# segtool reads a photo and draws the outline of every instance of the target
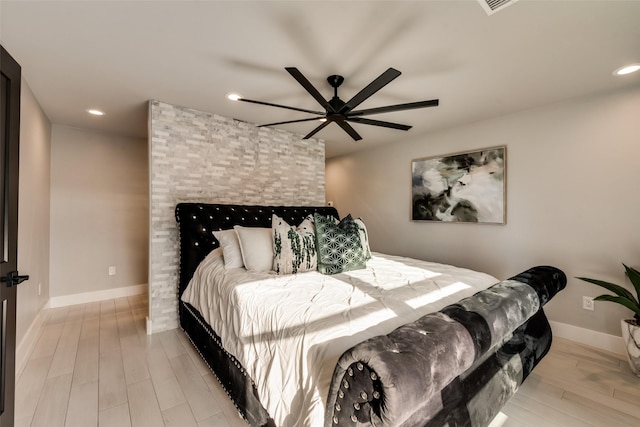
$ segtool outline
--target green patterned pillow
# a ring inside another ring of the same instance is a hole
[[[337,224],[335,219],[331,216],[326,216],[314,214],[316,233],[316,245],[318,252],[318,271],[323,274],[335,274],[358,269],[362,269],[366,267],[365,257],[360,239],[358,226],[350,215],[344,218]]]
[[[301,272],[317,270],[317,257],[313,219],[311,215],[307,216],[298,227],[291,226],[283,219],[274,214],[272,217],[272,230],[274,254],[273,269],[278,274],[295,274]]]

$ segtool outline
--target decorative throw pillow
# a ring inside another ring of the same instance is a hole
[[[358,269],[362,269],[366,267],[362,244],[360,239],[358,226],[350,215],[344,218],[337,224],[333,217],[314,214],[315,225],[316,229],[316,245],[318,253],[318,271],[324,274],[335,274]]]
[[[354,221],[358,226],[359,230],[359,235],[361,242],[365,259],[366,260],[371,259],[371,252],[369,244],[368,235],[366,227],[362,219],[357,217]]]
[[[213,234],[220,244],[223,256],[225,269],[239,268],[244,267],[244,264],[238,238],[236,231],[232,229],[227,229],[229,230],[214,231]]]
[[[274,254],[273,267],[277,274],[295,274],[301,272],[317,270],[317,257],[315,241],[315,229],[312,215],[307,216],[299,226],[291,226],[283,219],[274,214],[272,218],[273,250]]]
[[[272,233],[270,228],[246,227],[236,225],[234,228],[237,234],[240,245],[243,260],[246,270],[253,272],[267,272],[272,270],[273,262],[273,252]]]

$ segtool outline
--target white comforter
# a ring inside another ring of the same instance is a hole
[[[340,355],[355,344],[373,336],[387,334],[400,325],[413,321],[425,314],[438,310],[497,282],[496,278],[486,274],[445,265],[374,253],[366,269],[330,276],[314,272],[282,276],[272,273],[248,273],[244,268],[225,270],[220,249],[216,249],[200,264],[181,299],[194,306],[219,335],[225,348],[241,362],[255,383],[262,403],[278,426],[322,426],[324,420],[325,404],[334,367]]]

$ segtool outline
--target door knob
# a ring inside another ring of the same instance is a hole
[[[7,287],[11,287],[16,286],[24,281],[29,279],[29,275],[20,275],[19,276],[18,271],[12,271],[8,273],[7,272],[6,276],[0,277],[0,282],[6,283]]]

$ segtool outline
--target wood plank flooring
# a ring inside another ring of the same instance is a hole
[[[96,426],[135,427],[139,426],[162,427],[246,427],[235,408],[182,331],[175,330],[147,336],[144,328],[148,302],[143,295],[48,310],[42,331],[16,386],[16,427],[83,427]],[[550,352],[494,421],[490,427],[597,427],[640,426],[640,379],[632,374],[625,360],[617,355],[556,338]]]
[[[174,330],[148,336],[145,330],[145,318],[147,314],[147,300],[142,296],[131,297],[48,310],[42,331],[16,386],[16,427],[38,426],[55,427],[134,427],[138,426],[161,427],[247,427],[235,408],[182,331]]]
[[[499,416],[492,426],[517,427],[527,426],[536,427],[561,427],[574,426],[597,427],[623,427],[640,426],[640,379],[632,373],[625,358],[613,353],[581,345],[571,341],[559,338],[554,338],[550,353],[544,358],[514,396],[502,410],[502,414],[508,417],[503,423],[498,423]]]

